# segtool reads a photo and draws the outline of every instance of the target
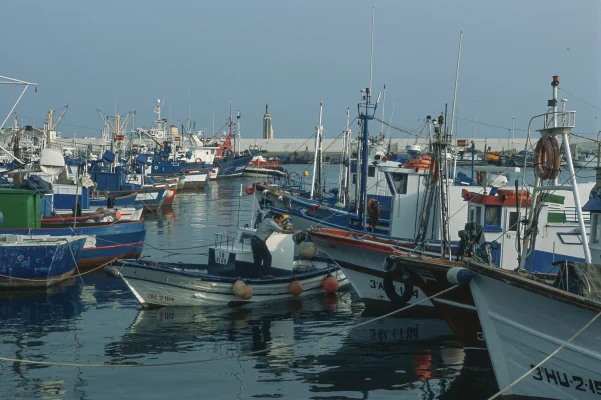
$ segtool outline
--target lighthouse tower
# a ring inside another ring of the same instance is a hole
[[[263,126],[263,139],[273,139],[273,130],[271,121],[271,117],[268,111],[268,104],[266,104],[266,111],[264,115]]]

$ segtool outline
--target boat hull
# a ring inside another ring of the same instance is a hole
[[[536,284],[529,284],[534,290],[511,281],[507,282],[496,277],[476,274],[470,284],[484,331],[499,388],[505,388],[562,345],[592,320],[601,308],[593,308],[572,299],[578,297],[565,292],[561,301],[557,290],[542,290],[537,293]],[[597,320],[535,371],[503,394],[517,398],[565,399],[569,398],[592,399],[601,395],[601,335],[601,318]]]
[[[366,241],[359,243],[355,240],[342,237],[336,238],[313,232],[311,237],[320,250],[324,252],[338,264],[361,299],[369,307],[388,308],[393,306],[384,289],[383,282],[385,271],[385,258],[399,251],[391,245],[373,242],[369,243]],[[433,307],[432,301],[428,300],[421,289],[415,288],[408,303],[411,304],[421,300],[420,306]],[[398,294],[402,295],[406,286],[399,280],[394,282],[395,289]]]
[[[0,246],[0,289],[35,288],[47,287],[56,284],[72,275],[77,265],[77,261],[80,257],[85,243],[85,238],[65,240],[60,243],[26,244]]]
[[[233,177],[237,177],[241,176],[251,161],[253,157],[251,156],[244,156],[237,158],[229,158],[225,161],[219,162],[218,166],[219,168],[219,172],[217,176],[217,179],[229,178]]]
[[[245,169],[242,175],[246,177],[286,177],[286,172],[284,171],[273,169],[250,166]]]
[[[146,231],[143,220],[136,222],[126,222],[109,225],[69,228],[40,228],[32,229],[20,228],[16,229],[10,228],[0,228],[0,233],[5,233],[21,235],[44,236],[58,236],[69,237],[73,235],[83,236],[87,238],[93,239],[94,245],[84,247],[78,262],[78,266],[85,268],[93,268],[115,259],[128,258],[138,258],[142,252]]]
[[[346,278],[339,269],[334,267],[311,273],[303,273],[271,279],[244,279],[245,283],[252,288],[252,298],[245,300],[233,294],[232,285],[239,278],[226,278],[205,274],[191,273],[127,262],[122,262],[117,265],[118,273],[143,307],[186,306],[225,305],[231,306],[270,301],[274,301],[325,293],[323,287],[323,280],[331,274],[338,280],[341,287],[348,285]],[[302,293],[298,296],[293,296],[290,292],[289,287],[290,281],[298,280],[302,286]]]

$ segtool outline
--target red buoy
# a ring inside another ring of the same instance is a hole
[[[247,195],[251,195],[254,194],[255,190],[253,185],[248,185],[245,190]]]
[[[245,292],[240,297],[244,300],[249,300],[253,295],[253,291],[251,286],[246,285]]]
[[[338,291],[339,287],[339,283],[337,279],[332,276],[329,276],[323,280],[322,286],[324,290],[328,293],[335,293]]]
[[[294,280],[289,283],[289,292],[294,296],[299,296],[302,292],[303,290],[302,285],[298,280]]]

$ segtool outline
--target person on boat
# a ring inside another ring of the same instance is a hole
[[[253,253],[254,266],[255,270],[259,277],[272,278],[270,274],[272,256],[266,244],[266,242],[271,235],[275,232],[287,234],[293,234],[295,231],[291,229],[283,229],[282,225],[284,222],[284,215],[277,213],[279,214],[274,214],[272,218],[266,218],[259,224],[251,241],[251,245]]]
[[[371,198],[368,203],[369,215],[369,220],[368,220],[370,227],[370,231],[373,232],[377,226],[379,222],[380,216],[380,209],[378,200]]]

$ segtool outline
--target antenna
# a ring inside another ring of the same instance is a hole
[[[453,133],[455,116],[455,112],[456,98],[458,82],[458,78],[460,63],[460,59],[462,40],[462,31],[460,31],[460,35],[459,46],[457,62],[456,75],[454,93],[452,109],[451,124],[450,133],[449,135],[451,139],[453,135]]]
[[[373,56],[374,35],[374,31],[375,11],[375,7],[372,7],[372,22],[371,43],[370,64],[370,68],[369,89],[370,94],[372,91],[372,76]]]

